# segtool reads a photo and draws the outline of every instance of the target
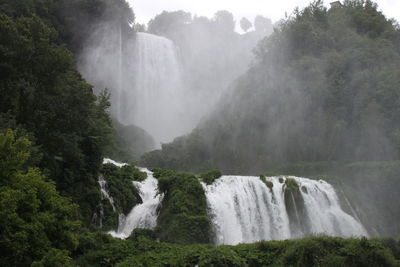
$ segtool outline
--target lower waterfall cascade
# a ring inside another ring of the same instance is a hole
[[[240,243],[251,243],[263,240],[279,240],[304,237],[311,235],[324,235],[344,237],[361,236],[368,236],[367,232],[361,223],[341,209],[337,195],[332,186],[323,180],[318,181],[296,177],[267,177],[270,186],[266,185],[259,177],[243,176],[223,176],[210,185],[202,184],[205,189],[209,210],[210,217],[213,225],[215,237],[215,244],[227,244],[232,245]],[[289,178],[293,179],[297,184],[299,188],[298,192],[303,202],[303,209],[299,210],[299,198],[295,200],[293,192],[285,195],[286,187],[285,181]],[[289,211],[290,205],[293,211],[291,215]],[[285,200],[285,196],[290,198]]]
[[[163,197],[162,193],[161,195],[157,193],[158,181],[153,176],[152,172],[145,168],[138,168],[143,172],[147,173],[147,178],[141,182],[133,181],[134,185],[139,189],[139,192],[142,199],[143,203],[135,206],[126,217],[124,215],[120,215],[119,220],[119,225],[117,231],[109,231],[110,234],[115,237],[124,239],[130,236],[133,230],[137,228],[151,229],[156,227],[157,225],[158,208],[160,207]]]
[[[352,216],[344,211],[340,205],[339,199],[332,185],[322,180],[314,180],[292,176],[286,177],[266,177],[264,181],[257,176],[222,176],[209,185],[202,183],[206,195],[209,217],[212,224],[214,238],[213,240],[216,245],[226,244],[231,245],[261,241],[300,238],[312,235],[323,235],[343,237],[353,237],[368,236],[368,233],[356,215]],[[164,196],[158,193],[158,180],[153,177],[153,173],[145,168],[138,168],[147,174],[147,178],[143,182],[132,181],[138,189],[143,202],[135,206],[127,216],[120,214],[118,230],[109,232],[112,236],[124,239],[130,236],[133,230],[137,228],[152,229],[157,226],[157,219]],[[124,165],[105,158],[104,163],[112,163],[120,167]],[[295,190],[290,186],[289,181],[295,184]],[[100,183],[103,189],[105,180]],[[112,200],[107,191],[106,197]]]

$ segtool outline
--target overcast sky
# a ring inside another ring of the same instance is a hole
[[[201,16],[212,17],[215,12],[219,10],[227,10],[234,14],[236,20],[239,21],[242,17],[246,17],[251,20],[258,14],[268,17],[274,22],[284,17],[286,11],[289,15],[295,7],[304,7],[308,5],[311,0],[127,0],[133,8],[135,13],[137,22],[147,24],[150,19],[164,10],[169,11],[183,10]],[[400,22],[400,0],[375,0],[384,14],[390,18],[394,18]],[[332,0],[324,0],[327,7]]]

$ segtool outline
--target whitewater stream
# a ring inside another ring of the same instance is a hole
[[[215,236],[213,241],[217,244],[227,244],[250,243],[265,240],[278,240],[302,237],[312,235],[324,235],[345,237],[358,236],[368,236],[367,232],[360,222],[350,215],[344,212],[340,206],[338,198],[332,186],[323,180],[318,181],[296,177],[291,177],[299,186],[299,197],[295,198],[293,193],[285,194],[285,177],[267,177],[266,179],[273,184],[271,189],[258,177],[244,176],[223,176],[211,185],[202,184],[205,189],[209,209],[209,213],[214,229]]]
[[[164,195],[157,194],[158,181],[154,178],[152,172],[145,168],[139,168],[139,170],[147,174],[147,178],[142,182],[133,181],[133,184],[138,188],[140,196],[141,196],[143,203],[136,205],[126,217],[122,215],[119,219],[119,226],[117,231],[111,231],[109,232],[112,236],[124,239],[130,236],[133,230],[137,228],[151,229],[157,226],[158,209],[160,206]]]
[[[278,240],[298,238],[313,235],[323,235],[345,237],[351,237],[368,236],[367,231],[355,216],[350,215],[342,209],[337,195],[332,185],[322,180],[314,180],[297,177],[266,177],[266,183],[256,176],[223,176],[210,185],[202,183],[206,196],[209,216],[212,223],[214,236],[214,243],[218,245],[227,244],[251,243],[263,240]],[[158,187],[158,181],[153,177],[153,173],[144,167],[139,169],[147,174],[147,178],[141,182],[132,181],[137,188],[144,203],[135,206],[127,216],[121,215],[118,230],[109,232],[113,237],[127,238],[135,228],[152,229],[156,227],[158,214],[164,196],[157,193]],[[112,198],[104,188],[104,179],[99,181],[103,195],[113,204]],[[287,188],[287,179],[295,180],[296,190]],[[120,167],[124,165],[107,159],[103,162],[112,163]]]

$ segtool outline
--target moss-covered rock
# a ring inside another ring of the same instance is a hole
[[[158,218],[158,222],[157,233],[161,241],[183,244],[206,243],[210,243],[211,227],[211,223],[208,217],[206,199],[204,190],[199,181],[195,176],[190,174],[178,173],[174,171],[155,169],[154,176],[159,180],[159,192],[165,194],[162,204],[162,208]]]
[[[289,217],[290,227],[292,233],[294,233],[294,237],[298,237],[310,234],[312,234],[308,232],[309,227],[307,227],[308,223],[308,217],[306,213],[305,205],[304,200],[302,196],[300,186],[294,178],[286,177],[284,184],[284,196],[286,209]]]
[[[273,187],[273,183],[270,181],[266,179],[265,175],[261,175],[259,176],[261,181],[262,181],[271,191]]]
[[[214,181],[222,176],[222,173],[218,170],[210,170],[210,171],[200,174],[200,179],[205,183],[208,185],[210,185],[215,182]]]
[[[108,199],[103,199],[98,209],[100,210],[99,214],[102,218],[102,230],[108,230],[118,228],[119,214],[128,214],[134,206],[143,202],[136,187],[134,186],[133,181],[143,181],[147,176],[145,173],[141,172],[135,167],[127,165],[122,167],[118,167],[112,164],[104,164],[101,170],[101,174],[106,183],[107,189],[114,202],[115,211]]]
[[[288,190],[292,192],[296,192],[299,188],[299,186],[295,179],[291,178],[289,178],[289,177],[285,179],[285,190]]]

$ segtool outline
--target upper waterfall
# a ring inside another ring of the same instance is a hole
[[[158,141],[166,142],[172,140],[173,138],[191,129],[185,129],[184,118],[184,99],[185,95],[180,62],[178,56],[178,51],[173,42],[166,38],[146,33],[137,33],[134,48],[135,52],[132,60],[135,64],[134,71],[131,75],[134,75],[134,80],[131,85],[127,84],[123,86],[124,88],[123,107],[126,109],[121,113],[120,120],[126,124],[132,123],[146,130]]]
[[[189,89],[185,88],[179,50],[172,41],[164,37],[151,34],[138,32],[131,36],[124,36],[119,29],[103,27],[99,33],[94,33],[92,39],[87,45],[79,60],[79,69],[87,80],[94,84],[97,91],[107,88],[111,94],[111,114],[125,125],[135,125],[147,131],[155,140],[157,144],[169,142],[174,138],[189,132],[194,128],[198,119],[192,119],[194,111],[190,104],[193,99]]]
[[[368,235],[361,223],[341,209],[338,198],[332,186],[324,181],[317,181],[296,177],[289,177],[298,184],[298,190],[294,192],[289,191],[285,182],[288,178],[278,177],[271,177],[267,178],[271,183],[269,187],[257,177],[235,176],[223,176],[211,185],[203,185],[205,189],[209,208],[210,217],[214,227],[216,244],[228,244],[249,243],[264,240],[277,240],[304,237],[308,235],[319,234],[346,237]]]

